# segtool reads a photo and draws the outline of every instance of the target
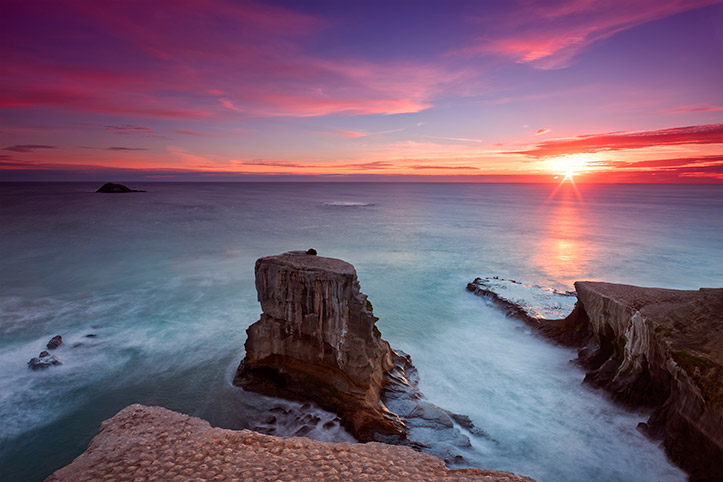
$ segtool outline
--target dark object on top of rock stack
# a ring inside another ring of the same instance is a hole
[[[316,250],[313,248],[311,248],[306,251],[306,254],[316,256],[318,254]]]
[[[146,192],[141,190],[133,190],[124,185],[115,183],[106,183],[95,192],[102,193],[118,193],[141,192]]]
[[[55,349],[61,345],[62,343],[62,337],[59,335],[53,336],[50,340],[46,345],[48,349]]]

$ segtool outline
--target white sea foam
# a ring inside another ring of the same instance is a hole
[[[368,207],[376,205],[372,202],[347,201],[329,201],[324,203],[325,206],[334,207]]]

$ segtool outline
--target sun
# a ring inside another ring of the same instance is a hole
[[[555,179],[564,176],[562,181],[572,180],[575,175],[587,169],[588,167],[589,158],[578,154],[568,155],[548,160],[546,168],[556,174]]]

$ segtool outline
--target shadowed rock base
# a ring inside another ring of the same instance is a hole
[[[378,443],[359,444],[318,442],[303,438],[280,438],[245,430],[238,431],[213,428],[206,421],[158,407],[148,407],[138,404],[127,407],[101,425],[100,433],[91,441],[87,450],[70,464],[49,476],[45,482],[80,482],[106,480],[123,481],[191,481],[208,480],[234,482],[247,481],[352,481],[356,480],[397,481],[457,480],[499,482],[535,482],[531,479],[507,472],[478,469],[449,470],[435,456],[419,453],[409,448]]]

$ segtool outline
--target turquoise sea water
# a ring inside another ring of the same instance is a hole
[[[723,285],[723,185],[582,185],[577,192],[569,186],[505,184],[223,183],[137,183],[130,187],[149,192],[115,195],[93,193],[100,184],[51,183],[0,185],[0,481],[39,481],[84,451],[102,421],[130,403],[157,405],[205,418],[215,425],[232,428],[252,427],[276,401],[232,387],[231,378],[242,356],[246,328],[260,316],[252,274],[255,258],[313,246],[324,256],[343,258],[356,266],[363,292],[370,296],[382,335],[394,346],[410,353],[421,377],[420,388],[435,405],[468,415],[494,439],[473,439],[468,458],[472,465],[521,473],[541,481],[684,481],[684,474],[667,461],[662,450],[634,429],[648,414],[626,410],[609,402],[604,393],[580,384],[585,374],[569,362],[576,354],[534,337],[521,322],[507,318],[464,288],[475,276],[497,276],[568,290],[575,280],[598,280],[683,289]],[[65,340],[56,353],[64,365],[33,373],[26,364],[57,333]],[[339,440],[348,437],[338,429],[311,434],[317,438]]]

